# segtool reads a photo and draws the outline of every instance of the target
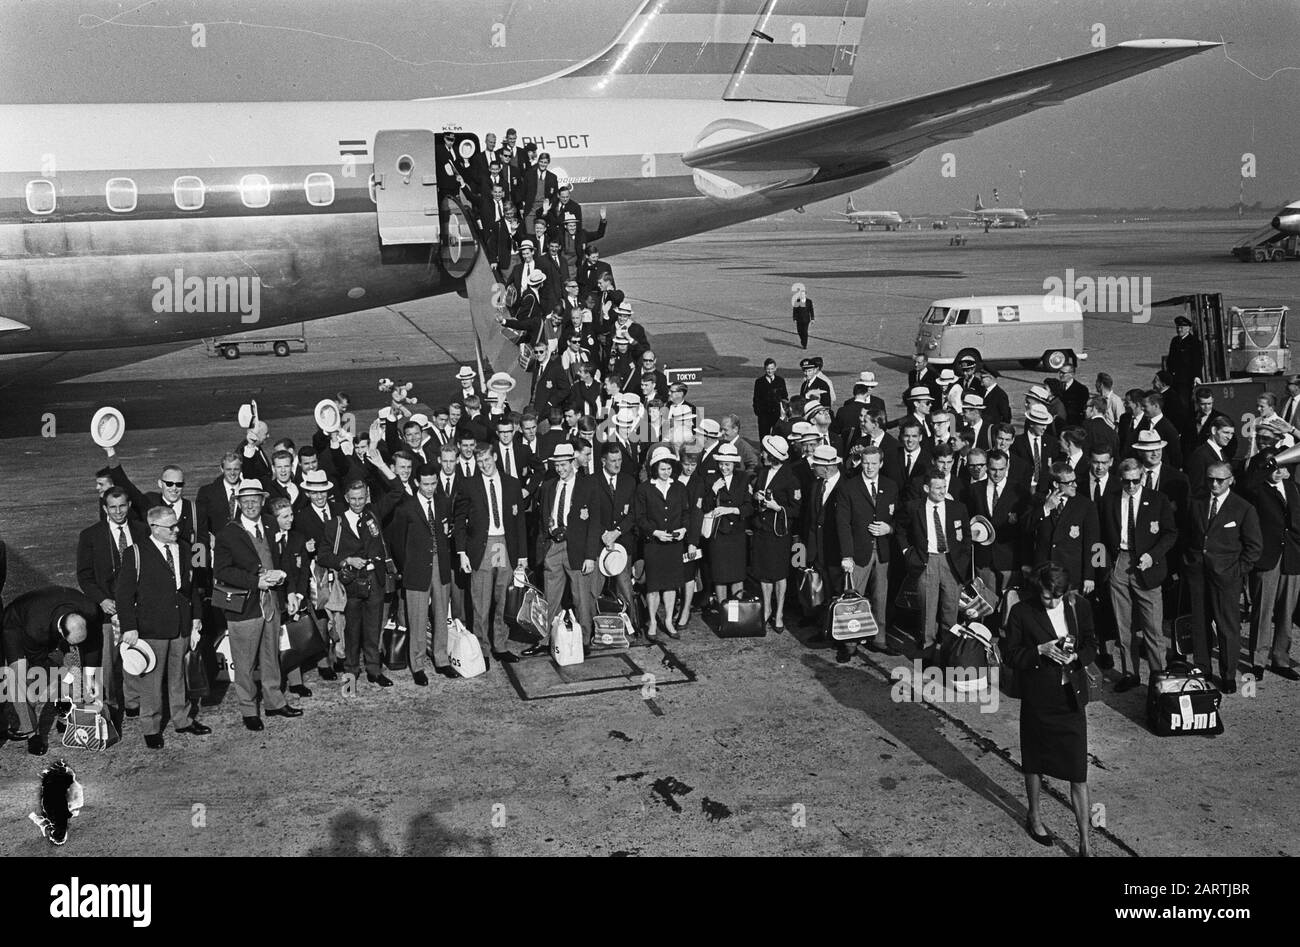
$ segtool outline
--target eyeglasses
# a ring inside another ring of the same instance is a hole
[[[178,523],[172,523],[168,524],[160,523],[151,524],[156,528],[167,530],[174,530],[179,528]]]
[[[186,483],[182,480],[178,481],[166,480],[161,480],[161,482],[164,487],[183,488]]]
[[[1130,486],[1135,485],[1141,485],[1142,481],[1141,477],[1137,478],[1121,478],[1125,484]]]
[[[1057,479],[1057,484],[1063,486],[1076,485],[1078,479]]]
[[[1220,483],[1229,481],[1232,478],[1228,477],[1219,477],[1207,476],[1206,478],[1208,482]]]
[[[969,462],[968,466],[972,468],[986,468],[987,464],[983,463]]]

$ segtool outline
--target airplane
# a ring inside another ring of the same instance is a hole
[[[898,231],[904,223],[912,223],[929,217],[915,217],[903,218],[897,211],[859,211],[855,207],[851,193],[847,200],[845,211],[837,217],[823,219],[828,221],[837,222],[846,221],[857,226],[860,232],[871,226],[883,226],[886,231]]]
[[[1055,216],[1051,214],[1040,214],[1030,215],[1022,208],[1001,207],[985,208],[979,194],[977,194],[974,209],[962,208],[963,213],[969,216],[957,216],[957,219],[971,220],[985,225],[986,230],[990,227],[1002,227],[1019,228],[1028,226],[1032,222],[1037,222],[1040,218]]]
[[[1271,226],[1275,229],[1284,233],[1295,234],[1300,234],[1300,200],[1289,202],[1271,219]]]
[[[858,54],[868,0],[843,0],[842,16],[808,0],[644,0],[611,43],[585,60],[534,80],[480,92],[402,101],[242,102],[0,105],[0,317],[0,352],[64,351],[175,342],[362,311],[452,292],[467,297],[480,358],[489,370],[512,370],[520,353],[501,333],[490,299],[496,279],[464,204],[438,185],[443,133],[472,155],[486,132],[518,126],[521,144],[535,140],[553,156],[552,172],[576,185],[575,196],[586,207],[608,207],[608,235],[599,243],[605,257],[803,206],[867,186],[907,166],[929,148],[1216,47],[1221,43],[1174,39],[1134,40],[911,98],[873,105]],[[767,30],[795,13],[808,42],[779,44]],[[684,30],[693,37],[690,56],[679,55]]]

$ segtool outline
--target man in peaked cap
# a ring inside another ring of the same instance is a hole
[[[799,390],[799,397],[805,401],[812,397],[821,401],[829,410],[833,406],[833,392],[828,380],[821,374],[822,364],[822,359],[815,357],[801,359],[800,367],[804,377]]]

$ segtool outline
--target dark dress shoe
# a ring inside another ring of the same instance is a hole
[[[333,681],[337,679],[337,672],[330,667],[321,667],[317,669],[319,677],[323,681]]]
[[[34,755],[45,755],[48,750],[48,743],[45,737],[37,735],[30,737],[27,741],[27,746],[29,754]]]
[[[139,707],[132,708],[128,707],[124,712],[125,717],[131,718],[135,718],[139,717],[140,713]]]
[[[311,689],[304,685],[293,685],[288,688],[290,692],[303,698],[308,698],[312,696],[312,692]]]
[[[161,749],[164,745],[164,740],[163,736],[160,732],[159,734],[146,734],[144,738],[146,746],[151,749]]]
[[[374,684],[382,688],[392,687],[394,683],[383,674],[368,674],[366,676],[369,683]]]
[[[1234,694],[1237,690],[1237,686],[1235,680],[1224,680],[1224,681],[1220,689],[1221,693],[1226,694]]]
[[[429,682],[427,675],[424,671],[417,671],[412,673],[412,681],[415,685],[423,687],[427,686]]]
[[[502,663],[514,663],[518,661],[518,657],[510,651],[499,652],[495,650],[491,652],[491,657]]]
[[[1114,658],[1108,654],[1099,654],[1096,659],[1095,663],[1098,668],[1103,671],[1112,669],[1114,666]]]
[[[286,704],[281,707],[274,709],[267,709],[265,712],[267,716],[273,716],[289,718],[301,717],[304,713],[302,709],[288,704]]]
[[[1268,670],[1275,675],[1291,681],[1300,681],[1300,672],[1297,672],[1295,668],[1275,665],[1270,665]]]
[[[1251,673],[1256,682],[1262,681],[1264,674],[1264,666],[1252,666],[1250,674]]]
[[[1115,683],[1115,692],[1120,693],[1125,692],[1139,686],[1141,680],[1135,675],[1124,675]]]
[[[459,678],[459,675],[448,665],[439,666],[435,665],[434,670],[439,675],[453,680]]]
[[[242,718],[245,726],[248,730],[256,732],[264,730],[264,724],[260,717],[256,716],[245,716]]]
[[[542,642],[523,650],[520,656],[527,657],[549,654],[549,643]]]
[[[212,729],[196,720],[185,727],[177,728],[176,732],[196,735],[200,736],[210,734]]]
[[[335,660],[333,664],[333,671],[337,673],[343,673],[346,671],[345,662],[341,660]]]
[[[1035,833],[1032,828],[1032,824],[1027,816],[1025,825],[1026,831],[1034,841],[1043,846],[1051,846],[1053,843],[1053,838],[1050,832],[1045,833],[1041,835]]]

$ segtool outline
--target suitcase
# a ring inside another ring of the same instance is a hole
[[[407,628],[399,625],[392,627],[386,627],[382,630],[381,645],[381,655],[384,666],[391,670],[405,670],[409,665],[409,636]]]
[[[303,667],[310,668],[326,655],[328,648],[327,642],[319,630],[314,616],[300,613],[298,619],[286,623],[285,632],[288,639],[288,648],[282,648],[280,655],[281,673]]]
[[[836,641],[859,640],[877,635],[879,630],[877,622],[866,599],[854,592],[849,591],[833,599],[828,607],[827,622],[827,630],[831,638]]]
[[[719,623],[717,632],[720,637],[728,638],[741,637],[766,637],[766,629],[762,615],[762,604],[757,597],[742,594],[740,597],[729,599],[722,603],[719,610]]]
[[[1219,712],[1222,696],[1219,690],[1197,667],[1181,662],[1176,662],[1153,674],[1148,684],[1147,707],[1147,723],[1154,734],[1161,736],[1184,735],[1215,735],[1224,732],[1223,722]]]

